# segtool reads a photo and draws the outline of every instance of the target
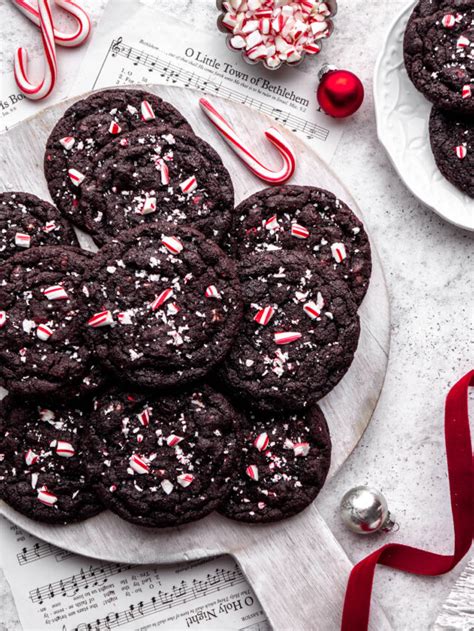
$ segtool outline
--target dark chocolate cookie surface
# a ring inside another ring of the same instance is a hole
[[[429,128],[431,146],[437,166],[445,178],[458,188],[474,199],[474,116],[469,117],[447,112],[434,107],[431,112]]]
[[[52,198],[60,210],[76,224],[85,228],[82,217],[78,210],[78,205],[81,195],[80,182],[90,176],[91,161],[100,149],[115,139],[141,126],[149,127],[166,124],[173,128],[181,128],[193,132],[186,120],[173,106],[151,93],[141,90],[114,89],[94,93],[69,107],[53,129],[47,142],[44,164],[45,174]]]
[[[349,285],[358,304],[363,300],[369,284],[371,272],[371,252],[369,240],[362,223],[345,203],[326,190],[313,187],[289,185],[264,189],[245,200],[235,209],[231,235],[226,244],[233,257],[242,258],[251,253],[260,252],[282,252],[290,250],[307,250],[316,257],[320,266],[335,270]]]
[[[31,194],[22,192],[1,192],[0,197],[0,263],[19,252],[36,246],[79,245],[72,226],[65,221],[56,208],[49,203]]]
[[[240,427],[237,414],[225,398],[206,385],[189,391],[181,391],[177,394],[149,395],[112,390],[97,399],[90,429],[88,467],[91,481],[106,506],[128,521],[145,526],[163,527],[180,525],[203,517],[213,511],[228,492],[238,456],[236,449],[236,433]]]
[[[275,410],[289,410],[300,409],[320,399],[338,383],[350,366],[357,346],[360,330],[356,304],[347,285],[330,268],[322,268],[310,254],[301,252],[281,253],[252,254],[240,262],[239,271],[245,308],[243,320],[235,342],[218,373],[230,394],[256,408]]]
[[[474,114],[474,0],[420,0],[413,10],[407,25],[404,38],[404,60],[409,77],[415,86],[425,97],[436,105],[446,110]]]
[[[80,185],[82,194],[77,211],[82,217],[81,221],[97,242],[102,243],[128,229],[144,223],[163,221],[189,225],[198,229],[214,241],[220,242],[229,229],[234,208],[234,195],[232,182],[229,174],[215,150],[202,139],[188,132],[156,127],[150,128],[141,128],[109,144],[97,154],[91,172],[91,176]]]
[[[32,519],[52,523],[70,523],[88,518],[102,510],[102,505],[94,491],[86,482],[84,464],[84,427],[88,422],[88,412],[79,408],[56,406],[52,409],[42,408],[32,404],[28,405],[8,397],[0,405],[0,497],[16,510]]]
[[[42,246],[16,254],[0,266],[0,379],[7,389],[17,395],[40,398],[66,398],[76,390],[93,390],[100,375],[95,374],[94,359],[85,344],[86,322],[78,294],[82,286],[82,275],[93,255],[77,248],[54,246]]]
[[[226,256],[218,246],[193,229],[165,223],[155,223],[140,226],[122,234],[120,239],[113,239],[98,252],[84,280],[82,293],[89,320],[87,343],[101,362],[109,369],[130,383],[150,388],[162,388],[179,385],[202,377],[224,358],[238,330],[242,313],[240,286],[234,263]]]
[[[324,484],[329,469],[331,456],[331,442],[328,428],[323,414],[318,406],[314,406],[305,413],[298,414],[245,413],[242,428],[237,445],[241,457],[238,473],[232,484],[230,493],[218,511],[235,520],[256,523],[279,521],[303,511],[315,498]]]

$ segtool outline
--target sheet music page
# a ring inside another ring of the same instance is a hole
[[[271,631],[258,600],[233,559],[227,556],[168,567],[121,565],[81,557],[41,541],[0,517],[0,529],[2,566],[11,587],[21,622],[25,631],[33,629],[59,629],[63,631],[81,631],[115,629],[163,629],[167,631],[190,629],[214,630]]]
[[[138,6],[127,13],[128,0],[112,0],[107,7],[98,29],[94,35],[94,44],[86,55],[73,92],[79,94],[89,90],[121,85],[150,83],[176,85],[197,89],[212,96],[214,94],[247,105],[268,115],[309,141],[324,159],[330,160],[342,135],[342,123],[319,111],[315,91],[318,64],[315,59],[307,60],[314,69],[314,78],[294,68],[287,68],[277,72],[266,71],[262,65],[249,65],[236,53],[227,49],[224,34],[215,29],[206,33],[191,25],[158,11],[154,6]]]

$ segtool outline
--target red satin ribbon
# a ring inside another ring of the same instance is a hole
[[[468,411],[468,388],[474,385],[474,369],[460,379],[452,388],[447,396],[445,410],[445,438],[450,492],[455,538],[454,555],[441,555],[399,544],[388,544],[377,550],[355,565],[350,575],[346,592],[341,628],[341,631],[364,631],[368,628],[371,594],[376,564],[380,564],[407,572],[422,575],[439,575],[452,570],[470,549],[474,533],[474,465],[470,434]]]

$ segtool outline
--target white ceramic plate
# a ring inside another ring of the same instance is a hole
[[[408,189],[422,202],[446,220],[460,227],[474,231],[474,201],[467,195],[460,191],[444,178],[435,163],[430,146],[428,126],[431,103],[413,86],[406,72],[403,60],[403,38],[406,25],[412,10],[416,3],[412,0],[409,4],[396,18],[389,30],[375,68],[374,83],[374,97],[378,136],[395,168]]]

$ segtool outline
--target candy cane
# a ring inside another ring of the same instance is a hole
[[[238,156],[256,176],[265,181],[274,184],[279,184],[288,180],[294,173],[296,166],[296,160],[292,149],[279,131],[274,128],[269,129],[264,133],[268,140],[272,143],[283,158],[283,167],[278,171],[274,171],[264,166],[245,146],[242,140],[231,126],[215,108],[211,104],[206,98],[200,98],[200,106],[206,115],[224,139]]]
[[[38,100],[46,98],[52,91],[56,82],[57,72],[57,66],[52,17],[49,5],[48,0],[38,0],[38,5],[42,38],[45,57],[45,62],[44,78],[39,84],[35,85],[30,82],[27,75],[28,65],[28,54],[26,48],[20,48],[16,51],[14,66],[15,79],[20,90],[26,97],[32,100]]]
[[[74,17],[77,22],[76,30],[71,33],[64,33],[53,27],[54,37],[56,44],[64,47],[76,47],[85,42],[89,35],[91,30],[91,24],[88,14],[78,5],[71,0],[54,0],[57,5]],[[41,20],[39,10],[26,0],[11,0],[14,5],[31,21],[39,27],[41,26]]]

